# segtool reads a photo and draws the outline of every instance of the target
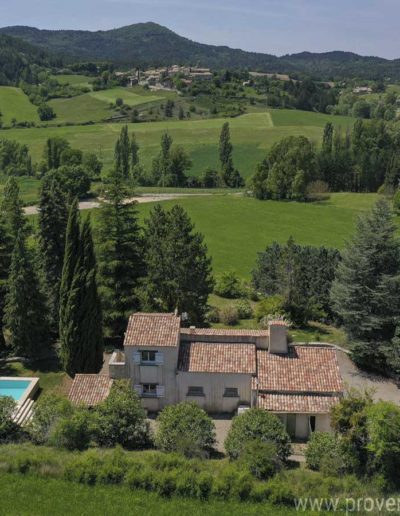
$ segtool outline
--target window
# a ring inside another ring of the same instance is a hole
[[[204,396],[203,386],[189,386],[187,396]]]
[[[142,384],[142,396],[145,397],[157,397],[157,384]]]
[[[316,424],[316,417],[314,416],[310,416],[309,418],[310,430],[311,432],[315,432]]]
[[[142,351],[141,354],[141,362],[144,363],[155,363],[156,361],[156,351]]]
[[[224,393],[224,397],[239,397],[238,390],[237,388],[232,388],[226,387]]]

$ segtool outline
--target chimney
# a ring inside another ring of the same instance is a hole
[[[269,334],[269,352],[276,354],[288,354],[287,328],[287,323],[282,320],[272,320],[268,322]]]

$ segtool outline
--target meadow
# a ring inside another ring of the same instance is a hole
[[[23,91],[19,88],[4,86],[0,86],[0,111],[2,114],[2,120],[4,125],[11,125],[12,120],[14,119],[18,122],[20,121],[39,122],[39,117],[37,113],[37,107],[30,103],[28,98]]]
[[[175,498],[169,499],[163,498],[153,493],[116,486],[87,486],[56,479],[49,479],[13,474],[1,473],[0,478],[0,495],[1,503],[0,514],[10,516],[41,516],[45,515],[74,516],[92,516],[118,514],[122,516],[135,516],[148,515],[161,516],[190,515],[203,516],[214,515],[229,516],[233,514],[240,514],[244,516],[259,515],[264,516],[283,516],[295,514],[295,509],[281,507],[267,503],[260,504],[229,501],[211,501],[205,502]]]
[[[138,106],[142,104],[157,102],[165,100],[165,97],[161,95],[144,95],[136,93],[132,88],[127,88],[119,87],[106,90],[95,91],[90,93],[93,98],[109,103],[115,103],[117,98],[121,98],[123,101],[123,103],[129,106]]]
[[[235,164],[245,178],[253,174],[256,166],[265,156],[268,149],[283,137],[291,135],[305,135],[317,144],[320,142],[324,126],[327,120],[346,128],[354,123],[354,119],[347,117],[340,117],[290,110],[270,110],[262,113],[251,113],[229,119],[220,118],[180,121],[176,120],[148,123],[129,124],[129,130],[135,133],[140,147],[139,155],[143,165],[149,168],[153,159],[159,151],[161,135],[166,131],[172,136],[174,143],[182,145],[190,155],[194,165],[189,174],[198,175],[207,167],[218,167],[218,149],[219,133],[224,122],[229,121],[234,149],[233,155]],[[10,129],[3,133],[6,138],[16,140],[29,146],[34,161],[40,161],[46,139],[51,136],[59,136],[69,140],[72,147],[97,153],[107,169],[112,163],[115,142],[121,129],[121,124],[111,123],[82,126],[45,127],[24,129]],[[65,110],[63,116],[67,118],[75,116],[79,118],[83,109],[92,110],[89,104],[71,112],[64,100],[54,101]],[[78,102],[80,97],[66,100]],[[91,101],[97,100],[91,97]]]

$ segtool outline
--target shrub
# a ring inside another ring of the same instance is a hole
[[[311,436],[305,454],[307,467],[313,470],[317,471],[321,470],[321,465],[325,456],[333,454],[337,451],[338,447],[337,439],[334,434],[323,432],[314,432]]]
[[[263,442],[257,439],[249,442],[245,445],[239,458],[241,464],[254,476],[260,480],[264,480],[272,476],[281,468],[282,464],[277,454],[277,448],[275,444],[271,442]]]
[[[195,402],[183,402],[176,405],[167,406],[159,415],[157,419],[158,425],[155,441],[157,447],[164,451],[171,452],[178,452],[190,457],[207,455],[215,444],[215,427],[210,417]]]
[[[53,434],[51,438],[51,443],[58,447],[65,448],[69,450],[84,450],[88,448],[93,434],[93,426],[91,414],[87,408],[79,408],[74,411],[72,415],[60,419],[55,426]]]
[[[245,299],[242,299],[236,303],[236,309],[238,314],[238,318],[241,319],[251,319],[253,316],[253,310],[249,301]]]
[[[219,313],[220,322],[226,325],[228,325],[232,326],[238,323],[239,317],[238,310],[233,306],[227,306],[223,308],[222,308]]]
[[[234,298],[239,298],[243,295],[244,291],[242,282],[238,276],[234,271],[228,271],[223,273],[217,277],[214,292],[218,295],[222,297],[236,299]]]
[[[271,442],[276,445],[277,455],[282,462],[285,462],[290,454],[290,439],[281,421],[274,415],[262,409],[256,408],[252,408],[233,418],[230,430],[225,441],[225,448],[230,458],[235,459],[239,458],[247,444],[255,439],[265,442]]]
[[[256,317],[258,321],[262,320],[262,319],[271,317],[277,315],[283,315],[284,311],[283,310],[283,300],[282,296],[277,295],[273,295],[263,299],[258,303],[256,310]]]
[[[291,487],[286,479],[278,476],[276,476],[267,481],[266,487],[268,495],[268,498],[270,502],[277,505],[282,504],[292,506],[295,498],[293,493]]]
[[[13,421],[12,417],[14,412],[16,408],[16,404],[14,400],[10,397],[5,396],[5,397],[0,396],[0,442],[9,442],[16,438],[20,434],[20,429],[18,425]]]
[[[201,500],[207,500],[209,497],[212,491],[213,482],[213,478],[209,473],[203,472],[197,476],[197,497]]]
[[[173,472],[153,472],[155,483],[156,492],[161,496],[170,498],[175,492],[176,490],[176,474]]]
[[[32,441],[37,444],[44,444],[49,440],[56,426],[58,421],[62,418],[71,416],[73,409],[71,404],[67,398],[54,394],[45,394],[40,397],[38,401],[34,406],[33,417],[27,428],[29,434]]]
[[[198,487],[197,476],[194,472],[186,471],[180,473],[177,478],[176,487],[176,491],[177,495],[184,497],[197,497],[198,491]]]
[[[213,306],[211,306],[208,312],[206,317],[208,322],[211,323],[216,323],[220,322],[220,312],[218,308]]]
[[[89,485],[94,485],[96,484],[99,472],[102,466],[101,460],[98,454],[95,451],[91,450],[81,455],[80,455],[66,466],[64,473],[65,479],[71,481]]]
[[[398,214],[400,214],[400,190],[397,190],[393,197],[393,207],[394,211]]]
[[[96,407],[94,425],[95,438],[100,445],[110,447],[119,444],[124,447],[130,449],[136,449],[148,446],[150,438],[149,431],[149,425],[145,418],[145,412],[136,393],[131,387],[129,381],[121,380],[114,382],[109,397]]]

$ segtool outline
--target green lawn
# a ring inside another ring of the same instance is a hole
[[[17,119],[17,122],[27,121],[32,122],[40,122],[37,112],[37,107],[30,103],[28,98],[23,91],[19,88],[3,86],[0,86],[0,111],[2,114],[2,120],[4,125],[10,125],[13,118]]]
[[[137,490],[133,491],[125,487],[97,486],[91,487],[71,483],[61,480],[40,478],[29,476],[1,473],[0,478],[0,514],[10,516],[41,516],[45,515],[60,516],[97,516],[101,515],[140,516],[144,515],[151,516],[178,516],[238,515],[245,516],[255,515],[282,516],[296,514],[295,509],[275,506],[266,503],[260,504],[243,503],[232,501],[218,501],[204,502],[175,498],[169,499],[161,498],[155,494]]]
[[[165,97],[156,95],[150,95],[146,96],[138,94],[134,92],[129,88],[118,87],[110,89],[91,92],[90,95],[94,98],[107,103],[115,103],[117,98],[121,98],[126,105],[133,106],[138,106],[144,104],[161,101],[165,100]]]
[[[349,125],[354,120],[349,118],[300,112],[292,110],[272,110],[269,112],[253,113],[230,119],[223,118],[180,121],[176,120],[148,123],[129,124],[130,131],[135,132],[140,148],[140,157],[145,167],[149,168],[153,159],[159,150],[161,136],[167,130],[176,143],[183,146],[189,153],[193,161],[191,174],[198,175],[208,166],[218,167],[218,144],[221,127],[225,121],[229,121],[234,149],[234,162],[245,178],[253,174],[256,166],[265,156],[271,145],[288,135],[305,135],[318,144],[321,138],[325,121],[331,120],[335,124]],[[34,161],[40,160],[46,139],[50,136],[60,136],[68,139],[73,147],[86,151],[96,152],[105,163],[106,168],[112,165],[115,142],[121,129],[121,124],[96,124],[98,125],[25,129],[15,129],[7,131],[6,137],[29,145]],[[68,112],[67,104],[57,101],[64,111],[60,112],[60,117],[80,116],[79,109]],[[66,100],[77,106],[80,97]],[[291,125],[285,125],[285,120],[291,120]],[[95,92],[104,94],[114,90],[106,90],[106,92]]]
[[[213,266],[216,273],[229,269],[234,269],[245,278],[249,278],[256,259],[257,252],[261,251],[273,241],[284,242],[292,235],[297,243],[318,246],[323,245],[341,249],[346,239],[352,234],[356,215],[371,206],[377,198],[377,194],[355,194],[340,193],[332,195],[328,201],[317,203],[308,203],[265,201],[259,201],[251,198],[229,195],[183,198],[178,201],[165,201],[162,205],[166,208],[178,203],[185,208],[196,225],[196,229],[205,235],[205,240],[213,260]],[[139,210],[142,217],[146,217],[152,207],[151,203],[139,205]]]

